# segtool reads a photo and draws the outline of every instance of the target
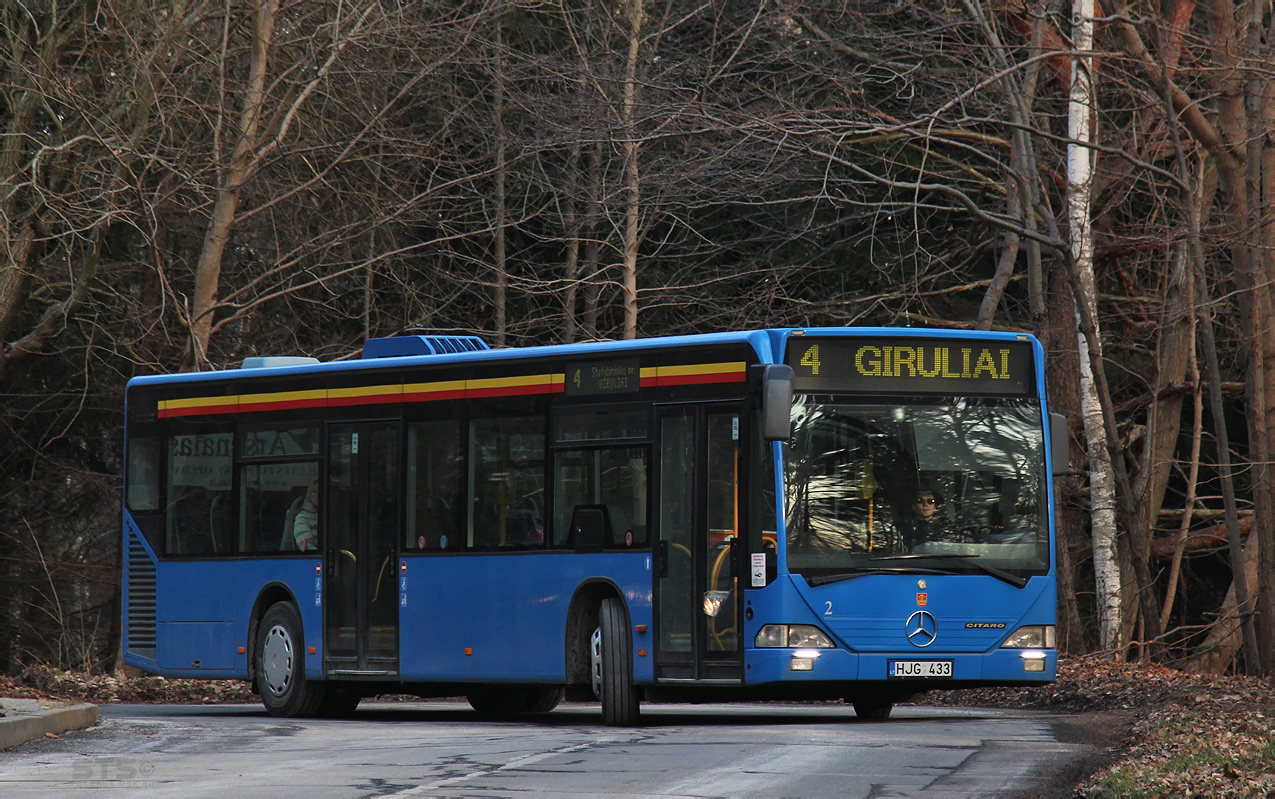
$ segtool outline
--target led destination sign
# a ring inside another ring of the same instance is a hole
[[[786,363],[794,369],[794,389],[800,391],[858,391],[916,393],[1026,395],[1033,393],[1035,380],[1031,344],[1024,341],[980,341],[964,339],[850,338],[817,338],[791,337],[787,346]]]
[[[641,372],[639,361],[635,360],[613,361],[573,365],[567,369],[565,391],[566,395],[612,394],[637,392],[640,388]]]

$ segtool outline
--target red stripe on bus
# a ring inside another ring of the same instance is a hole
[[[456,399],[463,399],[466,395],[465,389],[455,389],[457,390],[422,392],[404,392],[402,398],[404,402],[411,402],[432,401]]]
[[[554,384],[536,384],[479,388],[466,390],[464,396],[470,398],[558,393],[563,391],[563,384],[556,383]]]
[[[181,408],[171,408],[158,411],[158,418],[164,418],[186,416],[229,413],[234,412],[238,410],[238,404],[234,403],[220,406],[214,405],[209,405]]]
[[[238,407],[238,412],[249,412],[283,410],[303,408],[322,407],[327,403],[324,397],[300,400],[284,400],[268,402],[241,403]]]
[[[649,385],[659,386],[705,384],[739,382],[744,379],[744,374],[740,372],[726,372],[722,373],[713,373],[689,375],[677,375],[659,376]],[[641,385],[648,385],[644,381]]]
[[[396,394],[385,394],[339,397],[331,397],[326,400],[326,405],[330,407],[338,407],[395,403],[403,400],[403,395],[395,393]]]

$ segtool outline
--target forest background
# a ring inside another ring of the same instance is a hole
[[[1072,470],[1057,480],[1060,648],[1210,671],[1275,672],[1275,577],[1270,453],[1275,440],[1275,330],[1270,287],[1275,273],[1275,99],[1269,5],[1263,0],[1106,0],[1095,12],[1093,48],[1070,6],[1036,0],[400,0],[9,0],[0,10],[0,674],[37,664],[110,671],[118,657],[123,383],[137,374],[230,367],[255,354],[355,358],[366,337],[425,332],[478,334],[498,347],[774,326],[901,325],[1031,331],[1045,343],[1051,408],[1072,421]],[[1081,195],[1093,249],[1080,245],[1068,204]],[[1068,153],[1093,168],[1079,195]],[[1093,137],[1075,133],[1078,108]]]

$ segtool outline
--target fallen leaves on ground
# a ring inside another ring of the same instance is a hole
[[[151,703],[210,704],[256,702],[260,700],[250,691],[248,682],[233,680],[203,680],[171,679],[155,676],[89,675],[33,666],[16,677],[0,676],[0,696],[12,698],[43,699],[53,698],[79,700],[95,703]]]
[[[919,700],[927,704],[1010,707],[1081,712],[1118,710],[1131,712],[1136,720],[1130,737],[1113,764],[1091,776],[1075,789],[1076,796],[1213,797],[1275,797],[1275,683],[1265,678],[1193,674],[1161,666],[1138,663],[1120,663],[1092,656],[1060,658],[1057,681],[1052,685],[1033,688],[998,688],[936,693]]]

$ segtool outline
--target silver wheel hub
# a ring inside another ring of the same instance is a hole
[[[262,655],[262,669],[265,686],[275,695],[282,695],[288,691],[293,681],[295,659],[292,642],[288,631],[280,625],[275,625],[266,633]]]
[[[593,633],[591,637],[590,657],[591,667],[591,683],[594,696],[600,699],[602,692],[602,640],[601,629],[597,628]]]

